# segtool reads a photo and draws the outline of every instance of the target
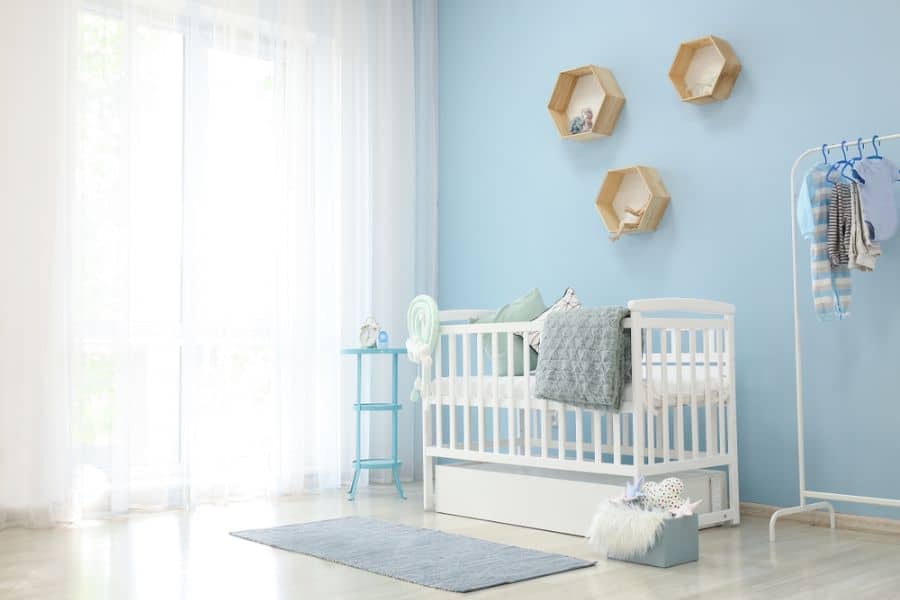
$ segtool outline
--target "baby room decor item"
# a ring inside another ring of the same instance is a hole
[[[389,335],[387,331],[383,329],[381,329],[378,334],[377,338],[376,347],[382,349],[389,347]]]
[[[407,318],[408,332],[409,336],[406,342],[406,347],[409,359],[421,367],[414,384],[410,397],[411,401],[417,401],[421,394],[424,393],[423,386],[427,378],[422,375],[429,372],[432,364],[431,357],[438,339],[439,325],[439,316],[437,304],[433,298],[427,295],[419,295],[412,300],[408,308]]]
[[[515,335],[510,345],[505,337],[501,337],[495,341],[489,336],[484,336],[482,340],[483,350],[486,360],[490,360],[494,347],[498,347],[496,360],[492,360],[491,364],[496,365],[496,370],[500,376],[507,375],[507,358],[515,367],[515,375],[522,376],[526,369],[522,365],[522,355],[528,355],[527,373],[537,368],[537,353],[530,347],[526,350],[524,342],[525,335]],[[472,322],[480,324],[525,321],[530,321],[538,317],[547,308],[538,289],[535,288],[522,296],[503,306],[494,313],[475,318]]]
[[[590,408],[538,398],[527,354],[507,353],[503,362],[499,357],[500,340],[512,345],[515,339],[543,329],[543,321],[492,321],[493,310],[446,310],[439,313],[440,325],[430,368],[422,370],[423,501],[426,510],[435,510],[435,463],[440,459],[478,463],[497,471],[519,473],[511,485],[551,474],[522,475],[522,469],[603,476],[663,478],[692,470],[725,467],[728,482],[727,505],[699,516],[701,526],[727,522],[740,523],[739,505],[734,336],[734,305],[710,300],[665,298],[629,301],[630,316],[621,323],[630,336],[631,382],[623,385],[617,411],[601,406]],[[487,513],[497,514],[499,508],[476,488],[448,490],[452,486],[468,486],[479,474],[457,473],[458,477],[441,481],[441,494],[468,501],[467,513],[478,514],[477,506],[494,504]],[[586,514],[590,515],[596,503],[592,498]],[[581,531],[590,523],[585,518]]]
[[[835,511],[831,501],[900,508],[900,498],[850,494],[807,486],[804,403],[803,368],[804,363],[801,350],[799,278],[797,240],[798,216],[795,204],[798,197],[798,170],[806,157],[822,153],[823,162],[827,163],[827,150],[844,148],[846,141],[839,144],[823,145],[804,150],[796,157],[789,174],[789,191],[793,287],[792,292],[793,307],[796,411],[798,469],[799,505],[779,509],[771,515],[769,527],[769,542],[775,542],[775,526],[778,520],[789,515],[823,510],[828,512],[831,529],[836,528]],[[900,141],[900,132],[883,136],[873,136],[870,141],[858,140],[861,157],[864,145],[869,144],[873,154],[867,158],[877,160],[881,157],[878,151],[878,141]],[[837,285],[837,277],[833,282],[832,274],[826,272],[824,281],[814,277],[813,286],[827,289]],[[832,305],[840,301],[839,290],[835,289],[831,293],[832,297],[824,295],[816,298],[817,303],[823,301]],[[876,411],[865,414],[869,422],[876,423],[881,416]],[[892,458],[885,457],[883,464],[887,465]]]
[[[650,481],[643,483],[641,489],[644,507],[650,509],[657,509],[665,511],[674,511],[679,509],[684,503],[683,495],[685,487],[684,483],[681,479],[674,477],[670,477],[658,483]]]
[[[534,319],[532,321],[538,321],[543,322],[549,314],[556,312],[563,312],[579,308],[583,305],[577,297],[573,288],[570,287],[566,289],[561,297]],[[542,335],[542,331],[533,331],[523,336],[530,347],[537,352],[540,350],[540,344]]]
[[[727,99],[741,70],[741,64],[728,42],[721,38],[711,35],[681,43],[669,72],[669,77],[682,101],[701,104]]]
[[[663,527],[666,517],[665,512],[644,510],[637,504],[604,501],[598,507],[587,535],[589,545],[599,554],[622,559],[628,559],[645,554],[653,547]]]
[[[622,399],[622,391],[632,375],[630,367],[630,336],[621,324],[628,316],[628,308],[621,306],[580,308],[574,311],[556,312],[548,316],[543,327],[540,355],[535,376],[535,393],[538,398],[598,410],[618,410]]]
[[[632,483],[627,484],[625,493],[622,498],[603,501],[598,507],[587,535],[589,544],[597,553],[605,554],[608,558],[661,567],[667,567],[698,560],[699,551],[698,534],[698,519],[693,510],[699,502],[695,503],[683,497],[684,483],[678,478],[668,478],[657,484],[643,481],[643,477],[636,476]]]
[[[597,210],[608,232],[610,241],[616,241],[624,234],[648,232],[655,230],[669,203],[670,197],[659,175],[655,169],[644,165],[608,170],[595,201]]]
[[[374,318],[370,316],[364,322],[361,326],[359,335],[360,347],[365,348],[372,348],[376,346],[378,334],[380,330],[380,326]]]
[[[591,108],[583,108],[580,115],[575,117],[570,121],[569,132],[571,134],[576,134],[590,131],[593,125],[593,114]]]
[[[559,74],[547,107],[561,138],[585,140],[609,136],[613,131],[625,102],[625,97],[611,71],[594,65],[589,65],[565,71]]]
[[[235,531],[231,535],[291,552],[295,552],[421,585],[453,592],[465,593],[593,566],[595,561],[500,544],[467,536],[356,516],[284,525],[272,528]],[[347,594],[298,593],[295,597],[370,597],[363,590],[373,588],[368,582],[369,588],[357,587]],[[493,597],[514,597],[522,592],[513,587],[509,592],[498,595],[492,590]],[[412,589],[404,596],[413,598],[419,595]],[[386,588],[375,580],[379,591]],[[400,597],[386,592],[383,597]],[[332,568],[322,563],[319,568]]]
[[[399,476],[399,469],[402,463],[398,457],[398,411],[403,408],[398,401],[398,357],[406,351],[401,348],[373,348],[344,348],[342,354],[356,356],[357,379],[356,402],[353,406],[356,416],[354,474],[348,494],[348,500],[355,500],[360,473],[364,469],[388,469],[392,470],[395,487],[401,499],[406,499]],[[361,458],[361,420],[363,412],[389,412],[391,416],[391,456],[384,458]],[[392,385],[390,402],[363,402],[362,359],[364,355],[390,355],[392,362]]]

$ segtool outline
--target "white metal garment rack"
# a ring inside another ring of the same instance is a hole
[[[803,151],[795,160],[790,173],[790,197],[789,202],[791,229],[793,285],[793,304],[797,427],[800,505],[776,510],[771,517],[769,527],[770,541],[775,542],[775,524],[780,517],[793,514],[823,510],[828,510],[831,528],[835,528],[835,516],[834,509],[829,500],[900,508],[900,499],[880,498],[810,490],[806,488],[805,465],[803,399],[801,346],[799,318],[798,279],[796,203],[796,189],[795,185],[797,170],[803,159],[812,154],[823,151],[821,146]],[[900,133],[877,137],[878,142],[900,139]],[[875,138],[861,143],[863,148],[867,144],[874,149]],[[842,144],[835,144],[824,147],[829,150],[842,148]],[[816,502],[807,502],[808,498],[818,499]],[[849,148],[855,148],[855,144],[850,141]]]

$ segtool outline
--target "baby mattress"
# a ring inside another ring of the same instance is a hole
[[[728,402],[730,393],[727,380],[723,380],[711,374],[708,383],[699,369],[693,383],[683,378],[679,386],[676,382],[674,375],[667,374],[668,380],[664,383],[661,377],[655,377],[649,382],[647,403],[653,405],[655,409],[661,409],[666,396],[669,406],[690,405],[695,398],[699,407],[703,405],[708,390],[709,403]],[[526,376],[498,377],[496,389],[492,376],[485,376],[481,388],[478,376],[469,376],[468,397],[470,404],[475,405],[480,391],[483,390],[483,403],[489,407],[493,405],[497,394],[499,406],[506,406],[510,397],[509,379],[512,379],[512,396],[516,405],[522,407],[527,394],[531,393],[533,402],[541,402],[533,396],[536,385],[536,378],[533,373]],[[442,404],[449,404],[451,393],[451,381],[447,376],[431,382],[439,390]],[[629,383],[624,386],[620,412],[633,412],[633,385]],[[456,399],[456,404],[461,405],[466,391],[465,381],[461,376],[452,381],[452,392]]]

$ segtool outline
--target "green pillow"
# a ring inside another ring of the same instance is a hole
[[[547,308],[544,303],[539,290],[535,288],[523,296],[502,307],[493,315],[476,319],[475,323],[511,322],[518,322],[531,321],[544,312]],[[507,339],[505,334],[498,334],[498,363],[496,367],[498,376],[507,376],[508,355],[507,350]],[[522,368],[523,342],[522,336],[514,336],[513,344],[514,376],[524,375]],[[491,341],[491,335],[485,334],[483,343],[485,362],[489,362],[492,354]],[[530,370],[534,370],[537,365],[538,354],[529,345],[530,359]]]

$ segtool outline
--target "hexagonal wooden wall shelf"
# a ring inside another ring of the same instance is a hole
[[[625,101],[625,97],[612,73],[608,69],[591,65],[581,67],[561,72],[558,76],[548,107],[549,112],[559,133],[562,138],[583,140],[594,139],[611,135],[615,127]],[[582,125],[587,118],[585,111],[591,110],[590,124]],[[573,132],[573,122],[578,131]]]
[[[741,70],[741,64],[728,42],[723,39],[712,35],[681,43],[669,72],[669,77],[682,101],[701,104],[727,99]]]
[[[608,171],[595,200],[597,210],[609,233],[613,242],[624,234],[647,232],[655,230],[667,207],[670,197],[656,170],[646,166],[633,166]]]

